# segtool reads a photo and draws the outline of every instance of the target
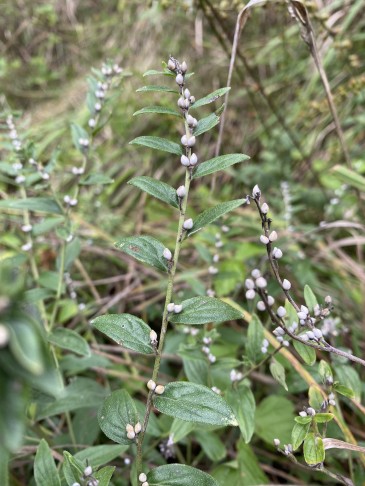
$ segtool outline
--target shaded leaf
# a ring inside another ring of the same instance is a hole
[[[89,447],[80,451],[76,453],[74,457],[80,461],[87,462],[91,465],[93,469],[97,468],[109,462],[118,457],[122,454],[128,449],[129,445],[116,445],[106,444],[104,445],[100,445]]]
[[[331,413],[317,413],[314,417],[314,421],[318,423],[325,423],[331,421],[334,417],[335,416]]]
[[[136,177],[130,180],[128,183],[142,190],[168,204],[176,208],[179,207],[178,203],[178,199],[176,194],[176,190],[168,184],[150,177],[144,176],[139,176],[141,177]]]
[[[245,442],[246,443],[250,442],[255,428],[254,421],[256,404],[254,396],[250,388],[242,384],[236,389],[229,389],[226,394],[225,398],[232,409],[238,423],[242,435]]]
[[[166,114],[181,117],[181,114],[175,110],[172,109],[167,107],[159,106],[149,106],[141,109],[135,112],[133,115],[134,116],[142,114],[150,113],[151,114]]]
[[[183,382],[173,382],[167,384],[163,395],[154,395],[153,400],[155,407],[161,412],[167,415],[191,422],[205,423],[207,424],[224,426],[231,425],[238,425],[232,411],[223,398],[207,387],[193,383]]]
[[[80,179],[79,184],[82,185],[93,185],[102,184],[100,185],[110,184],[114,182],[114,180],[104,174],[98,173],[89,173],[87,176]]]
[[[294,347],[305,363],[311,366],[316,362],[316,354],[315,349],[305,345],[295,340],[293,340],[293,345]]]
[[[293,448],[294,451],[298,449],[303,442],[309,430],[310,424],[302,424],[296,423],[293,428],[292,432],[291,441]]]
[[[261,350],[264,337],[264,329],[262,324],[259,318],[256,314],[253,314],[248,327],[247,338],[245,350],[247,355],[251,362],[255,363],[262,359],[262,354]]]
[[[167,265],[166,260],[163,256],[164,245],[155,238],[148,236],[136,236],[134,237],[126,237],[119,240],[115,243],[116,248],[117,248],[138,260],[139,261],[145,263],[163,271],[167,271]]]
[[[48,444],[45,439],[41,439],[37,451],[35,458],[34,467],[34,475],[37,486],[60,486],[61,484],[57,469],[50,449]]]
[[[246,202],[246,199],[238,199],[219,204],[212,208],[206,210],[198,216],[194,221],[193,228],[188,231],[188,236],[190,236],[204,227],[211,223],[225,214],[240,206]]]
[[[363,192],[365,192],[365,177],[354,171],[344,166],[340,165],[335,165],[332,169],[335,175],[341,182],[349,185],[358,189]]]
[[[283,386],[286,391],[288,391],[288,388],[285,379],[285,368],[278,361],[273,358],[271,363],[270,364],[270,371],[274,379]]]
[[[194,109],[211,103],[223,96],[232,88],[229,87],[224,87],[216,90],[204,97],[197,100],[191,107],[191,109]]]
[[[246,486],[263,485],[269,483],[268,479],[262,470],[262,468],[258,460],[258,456],[254,453],[251,447],[243,442],[244,441],[239,441],[238,446],[238,451],[237,458],[239,467],[240,479],[237,486]],[[223,481],[222,486],[228,484]]]
[[[80,335],[76,332],[70,329],[62,328],[56,328],[48,337],[48,341],[53,344],[63,349],[69,350],[73,352],[82,356],[90,356],[91,354],[89,346],[86,340]]]
[[[325,457],[325,452],[323,442],[321,438],[317,436],[313,433],[309,433],[304,441],[304,446],[303,450],[304,454],[304,458],[307,464],[312,465],[320,464],[324,461]]]
[[[196,431],[195,436],[202,449],[206,455],[209,459],[215,462],[220,461],[225,458],[227,453],[226,451],[226,447],[218,436],[212,432],[204,431]]]
[[[127,438],[126,424],[135,425],[139,420],[136,408],[134,402],[126,390],[117,390],[105,399],[98,413],[98,421],[101,429],[106,436],[118,444],[130,445],[134,441]]]
[[[147,85],[136,90],[136,92],[170,92],[178,94],[178,91],[174,89],[170,88],[166,86],[151,85]]]
[[[221,118],[214,113],[213,113],[203,118],[198,121],[198,124],[194,131],[194,136],[198,136],[208,131],[214,127],[219,123],[220,119]]]
[[[97,329],[102,332],[117,343],[125,347],[144,354],[149,354],[154,353],[154,349],[151,344],[150,335],[151,328],[142,320],[130,314],[109,314],[107,315],[100,316],[91,321],[91,324]]]
[[[337,383],[336,382],[333,386],[334,390],[338,393],[342,395],[351,399],[355,399],[355,395],[352,389],[349,388],[344,385]]]
[[[55,199],[43,197],[33,197],[25,199],[8,199],[0,201],[0,208],[7,209],[26,209],[30,211],[50,213],[57,214],[62,214],[62,209],[59,205]]]
[[[149,486],[219,486],[218,484],[211,476],[204,472],[187,465],[179,464],[169,464],[167,465],[159,466],[148,473],[147,480]]]
[[[145,146],[155,149],[163,151],[177,155],[182,155],[182,149],[180,145],[176,143],[170,141],[166,139],[154,136],[140,136],[128,143],[133,144]]]
[[[311,288],[310,289],[309,285],[305,285],[304,290],[304,298],[307,306],[310,312],[313,312],[314,308],[318,303],[317,299]]]
[[[172,314],[169,318],[170,322],[177,324],[203,324],[211,322],[220,322],[238,319],[242,317],[241,313],[226,303],[218,299],[210,297],[195,297],[182,302],[182,312],[178,314]]]
[[[233,165],[246,160],[250,158],[250,157],[244,154],[230,154],[228,155],[218,156],[206,161],[199,164],[195,170],[192,178],[194,179],[214,173],[218,171],[223,170]]]
[[[271,445],[272,445],[274,438],[279,438],[284,443],[290,442],[294,413],[294,406],[290,401],[283,397],[276,395],[272,395],[261,401],[261,403],[256,407],[255,422],[255,432],[258,436]]]

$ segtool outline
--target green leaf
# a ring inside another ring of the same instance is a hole
[[[218,484],[211,476],[204,472],[187,465],[179,464],[169,464],[167,465],[159,466],[148,473],[147,480],[149,486],[219,486]]]
[[[322,394],[320,390],[316,387],[312,385],[309,388],[309,393],[308,391],[309,399],[309,405],[315,409],[319,409],[322,407],[323,399],[324,399]]]
[[[66,272],[69,268],[79,256],[81,252],[81,244],[80,239],[77,237],[70,242],[66,244],[64,266]]]
[[[149,106],[141,109],[135,112],[133,115],[134,116],[142,114],[150,113],[155,114],[166,114],[181,117],[182,115],[178,112],[170,108],[161,106]]]
[[[136,351],[143,354],[150,354],[154,353],[154,349],[151,344],[150,334],[151,328],[140,319],[130,314],[110,314],[106,315],[100,316],[91,321],[91,324],[97,329],[119,344],[125,347]]]
[[[210,460],[215,462],[220,461],[225,458],[227,453],[226,451],[226,447],[218,436],[212,432],[204,431],[196,431],[195,436],[202,449],[206,455]]]
[[[200,350],[194,351],[188,350],[177,353],[183,358],[183,365],[185,374],[189,382],[192,382],[207,386],[208,384],[209,367],[208,362],[205,356],[203,356]]]
[[[84,151],[84,148],[79,142],[80,139],[85,139],[89,140],[89,136],[87,132],[79,125],[74,123],[71,123],[71,128],[72,140],[76,148],[82,152]]]
[[[54,217],[46,218],[42,221],[40,223],[34,224],[32,229],[32,233],[34,236],[38,236],[52,230],[54,228],[58,226],[64,222],[64,217],[62,216],[56,216]]]
[[[109,486],[110,482],[111,479],[116,468],[115,466],[106,466],[99,470],[94,473],[94,477],[99,481],[98,486]]]
[[[206,96],[197,100],[191,107],[191,109],[194,109],[211,103],[223,96],[232,88],[229,87],[224,87],[214,91]]]
[[[321,360],[319,364],[319,373],[322,379],[323,383],[327,383],[325,382],[329,379],[333,384],[333,377],[332,370],[330,366],[326,361],[322,360]]]
[[[264,329],[262,324],[259,318],[256,314],[253,314],[248,327],[247,338],[245,350],[248,357],[252,363],[256,363],[262,359],[262,354],[261,350],[264,337]]]
[[[307,285],[305,285],[304,290],[304,298],[307,306],[310,312],[313,312],[316,305],[318,305],[318,302],[316,297],[311,288]]]
[[[337,178],[342,182],[358,189],[363,192],[365,192],[365,178],[358,173],[341,165],[335,165],[332,170]]]
[[[245,443],[249,443],[252,437],[255,428],[254,423],[256,405],[254,396],[250,388],[242,384],[236,389],[232,388],[228,390],[225,397],[233,412],[238,422],[238,425]]]
[[[167,70],[167,69],[163,71],[160,71],[152,69],[151,70],[147,70],[143,75],[143,77],[154,75],[163,75],[174,76],[176,75],[172,72]]]
[[[262,470],[262,468],[258,460],[258,456],[254,452],[250,446],[246,444],[242,441],[238,441],[238,452],[237,457],[239,469],[239,475],[240,479],[237,486],[249,486],[269,484],[268,479]],[[222,486],[227,486],[231,483],[221,482]]]
[[[155,238],[148,236],[137,236],[133,237],[126,237],[119,240],[115,243],[116,247],[141,262],[145,263],[163,271],[167,271],[167,265],[166,260],[163,256],[163,253],[165,246]]]
[[[35,458],[34,467],[34,475],[37,486],[60,486],[61,484],[57,469],[50,449],[45,439],[41,439]]]
[[[169,437],[170,435],[173,437],[174,443],[178,443],[179,442],[187,436],[194,430],[196,429],[196,424],[191,422],[187,422],[183,420],[176,418],[173,419],[169,433]]]
[[[255,420],[255,433],[262,439],[271,445],[272,445],[274,438],[279,438],[284,443],[289,443],[291,436],[292,426],[294,415],[294,405],[287,399],[277,395],[272,395],[262,400],[256,409]]]
[[[161,413],[187,421],[223,426],[232,425],[238,425],[231,409],[222,397],[214,392],[209,388],[199,384],[184,382],[173,382],[167,384],[162,395],[154,395],[153,400],[155,406]]]
[[[207,210],[202,213],[194,220],[193,227],[189,232],[188,230],[188,236],[190,236],[222,216],[245,203],[246,199],[238,199],[219,204],[216,206]]]
[[[76,332],[70,329],[62,328],[56,328],[48,337],[48,341],[53,344],[63,349],[69,350],[73,352],[82,356],[91,356],[91,352],[88,344],[86,340],[80,335]]]
[[[36,416],[38,420],[55,415],[83,408],[93,408],[99,406],[105,396],[106,392],[102,386],[94,380],[82,377],[79,377],[74,379],[71,383],[60,392],[55,400],[46,401],[38,404]]]
[[[309,433],[304,441],[304,446],[303,450],[304,454],[304,459],[308,465],[314,465],[319,464],[324,462],[325,456],[325,452],[323,442],[320,437],[314,435],[314,433]]]
[[[233,165],[246,160],[250,158],[250,157],[244,154],[230,154],[228,155],[218,156],[206,161],[199,164],[193,174],[193,179],[208,175],[225,169]]]
[[[240,319],[242,316],[240,312],[232,307],[228,304],[218,299],[210,297],[195,297],[182,302],[182,312],[178,314],[171,314],[169,318],[170,322],[177,324],[204,324],[212,322],[221,322],[231,320]]]
[[[178,91],[174,89],[170,88],[166,86],[151,85],[147,85],[136,90],[136,92],[166,92],[177,93],[178,95]]]
[[[14,316],[12,324],[9,328],[10,336],[9,346],[14,356],[17,360],[26,370],[35,375],[40,375],[44,372],[45,368],[43,357],[41,341],[40,336],[37,330],[28,320],[26,316],[19,315]]]
[[[221,118],[214,113],[213,113],[199,120],[197,126],[194,131],[194,136],[198,136],[208,131],[218,124]]]
[[[64,451],[63,454],[65,459],[62,466],[62,471],[68,485],[72,485],[76,482],[80,482],[81,478],[83,476],[83,472],[84,468],[81,462],[77,459],[72,456],[68,451]]]
[[[9,462],[10,456],[9,452],[2,447],[0,447],[0,484],[3,486],[9,486]]]
[[[80,451],[76,453],[74,457],[80,461],[84,462],[88,461],[88,462],[92,467],[94,469],[108,463],[118,457],[125,452],[126,452],[129,446],[127,445],[111,445],[100,445],[89,447]]]
[[[127,424],[135,425],[139,420],[136,408],[134,402],[126,390],[117,390],[105,399],[103,404],[98,413],[98,421],[101,429],[108,438],[119,444],[129,445],[135,441],[128,439],[126,429]]]
[[[297,450],[303,442],[309,430],[310,424],[302,424],[296,423],[293,428],[292,432],[291,441],[293,448],[293,450]]]
[[[294,419],[298,424],[305,425],[311,422],[312,421],[312,417],[310,416],[303,417],[301,416],[296,416]]]
[[[8,199],[0,201],[0,208],[7,209],[21,209],[19,210],[27,209],[30,211],[50,213],[57,214],[62,214],[62,208],[60,207],[55,199],[42,197],[33,197],[25,199]]]
[[[182,149],[180,145],[176,143],[170,141],[166,139],[154,136],[140,136],[128,143],[133,144],[145,146],[155,149],[163,151],[177,155],[182,155]]]
[[[285,368],[278,361],[273,358],[272,357],[272,361],[270,364],[270,371],[273,377],[277,382],[283,386],[286,391],[288,391],[288,388],[285,379]]]
[[[314,421],[318,423],[326,423],[330,421],[334,418],[334,415],[331,413],[317,413],[314,417]]]
[[[311,366],[316,362],[316,354],[315,349],[308,346],[295,340],[293,340],[293,345],[294,347],[305,363]]]
[[[150,177],[144,176],[139,176],[141,177],[136,177],[130,180],[128,183],[142,190],[168,204],[176,208],[179,207],[178,203],[178,199],[176,193],[176,189],[167,184],[163,182]]]
[[[344,385],[337,383],[336,382],[333,386],[334,390],[338,393],[342,395],[351,399],[355,399],[355,395],[352,389],[349,388]]]
[[[363,385],[358,373],[354,367],[349,365],[337,365],[335,369],[336,375],[340,383],[344,383],[349,388],[353,391],[356,400],[360,402],[361,400],[362,389]]]
[[[84,177],[80,179],[79,184],[82,185],[98,185],[96,184],[104,185],[113,183],[114,181],[113,179],[109,177],[104,174],[98,173],[90,173]]]

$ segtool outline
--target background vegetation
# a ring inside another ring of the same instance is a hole
[[[76,330],[90,344],[91,354],[83,357],[56,348],[65,383],[83,382],[73,398],[51,410],[47,406],[54,376],[46,373],[52,359],[43,348],[34,352],[42,357],[43,376],[25,362],[26,372],[15,371],[34,336],[18,324],[23,340],[11,359],[6,342],[1,350],[0,432],[2,439],[1,484],[33,485],[33,460],[41,438],[47,439],[56,460],[63,460],[62,451],[78,452],[92,446],[110,443],[100,430],[95,415],[108,389],[117,389],[121,382],[135,398],[143,399],[152,361],[120,349],[91,328],[88,321],[98,314],[127,312],[141,316],[153,328],[159,329],[165,287],[154,272],[113,248],[114,240],[132,234],[150,234],[170,246],[177,228],[170,208],[126,184],[133,176],[148,175],[179,186],[181,177],[173,156],[128,145],[130,140],[145,134],[175,139],[177,126],[169,117],[133,117],[133,113],[146,104],[172,105],[168,95],[136,93],[136,89],[150,82],[141,76],[147,69],[158,69],[169,54],[185,60],[195,73],[190,83],[197,98],[226,85],[236,19],[243,2],[208,1],[174,2],[92,1],[15,1],[3,2],[0,23],[0,57],[1,111],[22,114],[15,120],[19,134],[34,142],[37,158],[46,165],[57,154],[57,166],[52,176],[52,191],[62,199],[74,182],[69,171],[81,158],[72,141],[70,123],[87,124],[88,116],[85,103],[91,66],[97,68],[108,58],[124,67],[122,80],[109,102],[111,117],[94,139],[93,167],[113,180],[111,184],[86,186],[81,190],[77,210],[72,212],[71,225],[78,237],[66,266],[69,273],[57,307],[56,326]],[[307,283],[320,300],[331,294],[335,307],[334,318],[328,321],[328,341],[359,356],[364,356],[364,293],[365,289],[364,248],[364,85],[364,17],[362,0],[306,1],[351,161],[346,162],[321,80],[296,22],[290,17],[285,2],[270,2],[251,10],[238,46],[222,142],[222,153],[243,152],[252,159],[195,186],[192,198],[193,217],[205,208],[233,197],[242,198],[258,183],[270,206],[284,253],[282,268],[300,300]],[[277,358],[285,369],[288,392],[272,378],[268,362],[248,374],[256,404],[255,432],[249,445],[218,432],[214,451],[209,451],[198,432],[184,431],[174,450],[178,460],[208,471],[222,484],[333,484],[333,478],[296,467],[272,447],[272,434],[289,443],[294,414],[308,403],[306,373],[320,384],[318,365],[294,367],[291,354]],[[219,297],[230,297],[250,314],[255,310],[245,298],[244,280],[255,266],[268,273],[263,247],[257,243],[261,225],[254,207],[248,205],[191,239],[183,249],[177,287],[181,299],[204,294],[211,284]],[[37,287],[29,270],[29,258],[21,248],[24,242],[21,212],[1,210],[1,309],[5,324],[14,320],[21,305],[39,302],[40,294],[28,294]],[[341,398],[337,411],[346,424],[345,431],[330,423],[330,437],[365,441],[362,368],[323,355],[335,368],[335,378],[353,390],[354,398]],[[57,288],[58,255],[62,239],[55,225],[36,234],[35,257],[39,271],[38,287],[49,311]],[[164,364],[161,377],[167,381],[201,372],[182,355],[180,345],[195,345],[194,337],[172,330],[165,351],[171,359]],[[221,376],[237,365],[238,335],[245,341],[247,324],[226,325],[212,348],[222,364]],[[351,477],[356,485],[364,483],[363,457],[358,453],[329,451],[326,467]],[[112,480],[115,485],[129,484],[131,451],[117,447],[99,465],[110,462],[117,468]],[[171,434],[173,423],[165,417],[156,424],[157,432],[149,439],[151,464],[164,464],[165,458],[159,446]],[[199,154],[201,161],[215,156],[218,128],[201,136]],[[2,200],[17,197],[18,185],[3,165],[0,186]],[[218,275],[213,278],[208,272],[217,231],[224,241]],[[1,164],[13,162],[5,121],[1,135]],[[278,286],[270,282],[270,294],[280,297]],[[30,388],[41,379],[41,392]],[[42,216],[34,215],[34,223],[42,224]],[[8,457],[11,463],[9,479],[6,474]],[[34,322],[36,336],[43,333]]]

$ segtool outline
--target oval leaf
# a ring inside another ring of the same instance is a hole
[[[203,118],[198,121],[198,125],[194,131],[194,136],[198,136],[208,131],[218,124],[220,119],[214,112],[206,117]]]
[[[242,317],[241,313],[226,303],[218,299],[210,297],[195,297],[182,302],[182,312],[178,314],[171,314],[169,321],[176,324],[203,324],[213,322],[220,322],[238,319]]]
[[[128,183],[142,190],[168,204],[176,208],[179,207],[178,203],[178,199],[176,194],[176,190],[168,184],[150,177],[144,176],[139,176],[141,177],[136,177],[130,180]]]
[[[232,409],[236,418],[245,443],[249,443],[253,435],[255,424],[254,425],[255,410],[256,406],[255,403],[255,399],[251,389],[244,385],[240,385],[238,389],[229,389],[225,398]]]
[[[223,96],[232,88],[228,87],[224,87],[219,89],[218,89],[204,97],[197,100],[191,107],[191,109],[194,109],[211,103]]]
[[[83,450],[76,453],[74,457],[80,461],[85,462],[87,461],[94,469],[99,467],[113,460],[119,456],[127,450],[129,446],[127,445],[114,445],[108,444],[106,445],[100,445],[89,447]]]
[[[316,362],[316,354],[315,349],[305,345],[293,339],[293,343],[294,347],[305,363],[311,366]]]
[[[180,145],[176,143],[170,141],[166,139],[154,136],[140,136],[128,143],[140,145],[174,154],[178,155],[182,155],[182,149]]]
[[[155,114],[166,114],[181,117],[180,113],[174,110],[167,107],[159,106],[148,106],[150,107],[145,107],[135,112],[133,115],[134,116],[142,114],[150,113]]]
[[[319,464],[323,462],[325,458],[325,452],[323,442],[321,437],[315,436],[314,433],[309,433],[304,441],[304,449],[303,447],[304,455],[304,459],[308,465],[314,465]]]
[[[129,349],[131,349],[143,354],[149,354],[154,353],[154,349],[151,345],[150,338],[150,334],[151,328],[142,320],[130,314],[112,314],[100,316],[91,321],[91,324],[97,329],[119,344]]]
[[[174,382],[166,385],[163,395],[154,395],[153,399],[154,405],[161,413],[190,422],[206,423],[207,424],[224,426],[233,425],[238,425],[237,421],[231,409],[222,397],[214,392],[209,388],[198,384],[186,382]]]
[[[198,165],[196,169],[193,174],[193,179],[211,174],[221,170],[223,170],[237,163],[242,162],[250,158],[250,157],[244,154],[231,154],[215,157]]]
[[[246,346],[246,353],[248,357],[252,363],[256,363],[262,359],[262,354],[261,350],[264,337],[264,328],[260,320],[256,314],[253,314],[248,327]]]
[[[173,89],[166,86],[151,85],[147,85],[136,90],[136,92],[168,92],[177,93],[178,95],[178,91]]]
[[[134,426],[139,420],[136,408],[134,402],[126,390],[119,390],[114,392],[104,400],[103,404],[98,413],[98,421],[101,429],[108,438],[119,444],[129,445],[134,441],[127,438],[126,425],[130,424]]]
[[[292,433],[291,442],[294,450],[298,449],[305,439],[307,435],[310,426],[309,422],[308,424],[302,424],[296,423],[293,428]]]
[[[100,185],[110,184],[114,182],[114,180],[104,174],[98,173],[90,173],[85,177],[81,179],[80,178],[79,184],[82,185],[93,185],[102,184]]]
[[[48,341],[53,344],[63,349],[69,350],[73,352],[82,356],[90,356],[91,354],[89,346],[86,340],[76,332],[72,330],[64,328],[56,328],[48,337]]]
[[[43,438],[39,444],[35,458],[34,467],[34,475],[37,486],[60,486],[61,484],[57,469],[50,449],[47,442]]]
[[[235,209],[245,203],[247,199],[238,199],[219,204],[216,206],[207,210],[202,213],[194,220],[194,224],[192,229],[188,233],[188,237],[214,221],[223,215]]]
[[[148,473],[147,478],[149,486],[219,486],[218,484],[211,476],[204,472],[187,465],[179,464],[169,464],[167,465],[159,466]]]
[[[162,271],[167,271],[167,266],[166,259],[163,258],[164,245],[155,238],[148,236],[138,236],[134,237],[125,237],[115,243],[116,247],[139,261],[150,265]]]
[[[317,299],[311,288],[310,289],[309,285],[305,285],[304,290],[304,298],[307,306],[311,313],[312,312],[313,312],[315,306],[318,305]]]
[[[285,379],[285,368],[278,361],[273,358],[271,363],[270,364],[270,371],[273,377],[277,382],[283,386],[286,391],[288,391],[288,388]]]
[[[331,421],[334,417],[335,416],[331,413],[319,413],[314,416],[314,421],[318,423],[325,423]]]
[[[7,209],[26,209],[31,211],[58,214],[62,214],[62,209],[59,205],[55,199],[49,198],[37,197],[32,198],[20,199],[8,199],[0,201],[0,208]]]

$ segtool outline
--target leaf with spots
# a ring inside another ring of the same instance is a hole
[[[164,245],[155,238],[148,236],[137,236],[135,237],[126,237],[119,240],[115,243],[116,247],[139,261],[152,266],[162,271],[167,271],[167,266],[166,259],[163,257]]]

